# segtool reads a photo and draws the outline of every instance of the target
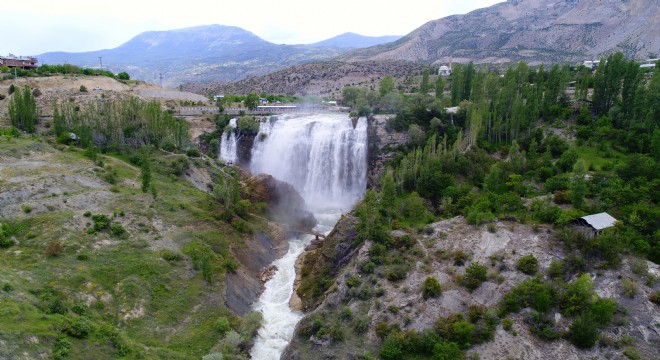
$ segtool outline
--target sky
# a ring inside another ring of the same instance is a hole
[[[335,0],[323,2],[295,0],[254,0],[250,1],[226,0],[186,0],[182,1],[122,0],[105,1],[81,0],[29,0],[25,1],[11,1],[1,6],[0,19],[0,55],[12,54],[26,56],[55,51],[80,52],[114,48],[145,31],[169,30],[202,25],[218,24],[241,27],[268,41],[279,44],[303,44],[321,41],[346,32],[352,32],[367,36],[404,35],[429,21],[455,14],[463,14],[475,9],[489,6],[505,0],[378,0]]]

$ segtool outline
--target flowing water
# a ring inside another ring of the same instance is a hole
[[[323,114],[302,116],[284,116],[262,123],[252,150],[251,173],[266,173],[293,185],[306,201],[309,210],[313,212],[319,223],[314,230],[326,234],[330,232],[342,214],[350,210],[352,206],[364,193],[366,186],[367,156],[367,119],[360,119],[354,129],[348,114]],[[271,280],[266,283],[264,291],[253,310],[262,312],[264,320],[251,353],[252,358],[262,360],[278,359],[291,338],[296,324],[302,317],[302,313],[290,310],[289,303],[295,278],[295,261],[314,236],[305,235],[289,239],[289,252],[274,263],[278,269]]]
[[[219,148],[219,158],[221,159],[226,163],[237,163],[238,158],[237,153],[237,144],[238,142],[236,136],[235,131],[224,131],[221,138],[221,142]],[[235,130],[237,126],[237,122],[236,117],[230,120],[229,125]]]

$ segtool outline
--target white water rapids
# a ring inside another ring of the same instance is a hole
[[[302,116],[285,116],[262,123],[252,150],[251,173],[256,174],[265,173],[292,184],[303,197],[319,223],[314,230],[326,234],[330,232],[342,214],[348,211],[363,194],[366,188],[367,154],[367,126],[366,119],[361,118],[354,129],[348,114],[322,114]],[[266,283],[264,292],[253,306],[254,310],[262,313],[264,320],[251,353],[252,359],[265,360],[278,360],[293,335],[294,329],[303,314],[291,310],[289,304],[295,278],[295,261],[314,237],[309,235],[289,239],[289,250],[285,256],[274,262],[278,269],[271,280]]]
[[[230,126],[235,130],[231,131],[224,131],[222,135],[220,144],[219,149],[219,158],[228,163],[237,163],[238,158],[237,153],[237,140],[235,132],[237,125],[237,119],[233,117],[230,121],[228,126]]]

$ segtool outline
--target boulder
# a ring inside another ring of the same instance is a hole
[[[248,198],[253,202],[266,202],[269,206],[269,211],[274,220],[287,225],[294,231],[310,231],[316,226],[317,222],[312,213],[307,210],[305,201],[292,185],[276,179],[270,175],[264,174],[260,174],[248,179],[246,186]]]

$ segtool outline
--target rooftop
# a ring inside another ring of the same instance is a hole
[[[603,211],[603,213],[594,214],[581,217],[586,223],[592,227],[597,230],[601,230],[610,227],[614,226],[614,225],[617,220],[607,213]]]

